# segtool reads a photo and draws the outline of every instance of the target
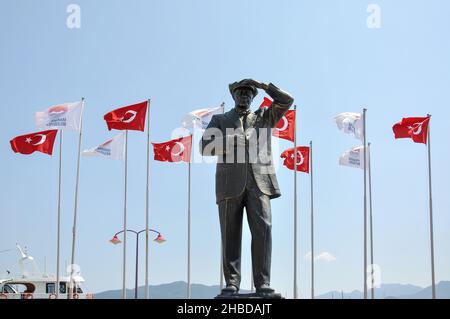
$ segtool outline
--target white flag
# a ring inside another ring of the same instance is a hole
[[[339,164],[343,166],[348,166],[357,168],[364,169],[364,148],[363,146],[359,146],[352,149],[342,154],[339,160]],[[368,167],[369,163],[369,155],[367,151],[367,156],[366,167]]]
[[[66,103],[58,105],[53,106],[42,112],[35,112],[35,122],[38,129],[50,129],[69,130],[73,130],[80,131],[82,113],[83,111],[83,104],[80,100],[80,102],[70,103]]]
[[[182,126],[188,130],[201,129],[206,129],[213,115],[218,114],[222,114],[224,109],[224,105],[214,108],[207,108],[195,110],[185,115],[182,121]]]
[[[111,159],[118,160],[123,160],[125,156],[125,133],[121,133],[104,143],[94,148],[83,151],[82,156],[103,156]]]
[[[345,112],[338,115],[334,118],[337,125],[340,130],[345,133],[350,134],[354,134],[355,137],[360,140],[363,141],[364,138],[362,114],[349,112]]]

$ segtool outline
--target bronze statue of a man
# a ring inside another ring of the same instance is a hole
[[[293,103],[293,98],[286,92],[281,90],[272,84],[266,84],[250,79],[247,79],[230,84],[229,88],[235,102],[235,107],[226,113],[213,116],[200,142],[200,152],[205,156],[218,156],[216,172],[216,201],[218,205],[220,222],[223,253],[223,265],[226,287],[222,291],[222,296],[231,296],[238,293],[241,280],[241,250],[243,211],[245,206],[252,239],[251,243],[253,278],[257,294],[263,297],[272,295],[274,291],[270,286],[271,251],[272,246],[271,229],[271,210],[270,199],[281,196],[272,161],[271,146],[271,129],[275,127],[285,113]],[[254,112],[250,112],[250,104],[258,92],[258,88],[263,90],[274,100],[270,108],[260,108]]]

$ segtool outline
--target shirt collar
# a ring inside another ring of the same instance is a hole
[[[252,112],[249,109],[245,110],[240,109],[236,107],[234,108],[235,112],[239,115],[238,116],[242,117],[242,116],[250,114]]]

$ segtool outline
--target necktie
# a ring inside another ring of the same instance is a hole
[[[242,120],[243,126],[243,127],[244,132],[247,128],[247,117],[249,113],[245,113]]]

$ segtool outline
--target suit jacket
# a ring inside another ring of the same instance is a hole
[[[275,127],[293,103],[293,99],[288,93],[281,90],[271,83],[266,91],[273,100],[272,107],[264,109],[260,108],[247,116],[247,129],[243,130],[239,114],[233,109],[223,114],[214,115],[211,120],[200,142],[199,152],[204,156],[218,156],[216,172],[216,202],[239,196],[245,189],[249,175],[252,173],[256,184],[260,191],[273,199],[281,195],[272,161],[271,138],[271,129]],[[248,140],[250,133],[256,134],[258,141],[256,148],[259,155],[249,160],[249,146],[247,141],[245,149],[246,155],[244,163],[239,163],[237,147],[229,147],[231,141],[237,138],[227,134],[227,129],[235,129],[234,133]],[[230,159],[230,152],[234,152],[234,158]],[[213,144],[220,147],[211,147]]]

